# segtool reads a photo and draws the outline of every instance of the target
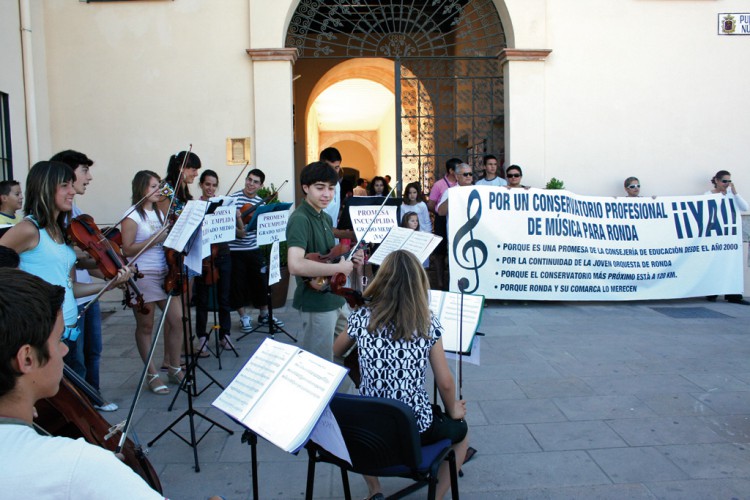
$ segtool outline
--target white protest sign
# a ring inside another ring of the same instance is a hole
[[[269,266],[268,270],[269,274],[269,278],[268,285],[270,286],[277,283],[281,280],[280,266],[280,262],[279,241],[273,241],[271,249]]]
[[[364,239],[365,242],[372,243],[380,243],[388,233],[391,228],[398,225],[397,216],[397,207],[393,206],[384,206]],[[380,208],[379,206],[349,206],[352,225],[358,240],[361,240],[365,232]]]
[[[258,245],[265,245],[286,240],[286,228],[291,210],[284,210],[265,213],[258,216],[257,227],[257,237]]]
[[[449,244],[451,289],[457,291],[460,285],[468,293],[482,294],[488,298],[532,300],[643,300],[677,298],[743,292],[741,216],[732,198],[720,195],[644,198],[615,198],[583,196],[560,190],[516,189],[485,186],[469,186],[449,190]]]
[[[215,209],[214,214],[206,214],[203,221],[202,232],[204,243],[209,245],[216,243],[233,241],[236,236],[235,232],[236,228],[236,207],[222,206]]]

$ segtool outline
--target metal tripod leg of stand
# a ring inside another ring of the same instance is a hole
[[[268,284],[269,275],[271,274],[267,273],[267,284],[266,291],[268,314],[268,325],[257,325],[256,327],[238,338],[238,341],[256,331],[266,326],[268,326],[268,332],[265,332],[273,339],[276,332],[282,333],[289,337],[293,342],[298,342],[297,338],[296,338],[289,333],[282,327],[275,324],[273,312],[272,295],[272,285]]]
[[[199,368],[216,384],[223,388],[219,383],[197,364],[198,359],[192,347],[192,340],[189,334],[190,326],[187,291],[181,294],[181,302],[183,314],[183,340],[187,354],[191,361],[187,366],[184,378],[181,383],[167,411],[171,411],[178,395],[183,391],[187,392],[188,407],[182,414],[146,445],[150,447],[169,431],[187,444],[193,449],[195,469],[196,473],[200,471],[197,446],[215,425],[233,436],[234,432],[198,411],[193,407],[195,367]],[[188,417],[191,437],[189,441],[173,429],[182,419]],[[211,424],[208,429],[197,439],[194,419],[196,415]],[[187,281],[182,260],[179,267],[183,270],[182,279]],[[168,314],[165,309],[164,314]]]

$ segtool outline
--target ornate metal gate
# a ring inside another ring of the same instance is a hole
[[[399,134],[400,177],[404,183],[418,181],[426,190],[444,174],[443,166],[448,159],[457,157],[476,167],[480,166],[484,154],[493,154],[502,159],[504,150],[503,83],[497,58],[441,58],[437,59],[412,59],[396,60],[396,73],[399,77],[396,95],[397,102],[401,103],[401,115],[397,121],[397,130]]]
[[[435,177],[441,174],[446,159],[456,156],[474,164],[485,152],[503,156],[503,91],[502,72],[495,58],[506,45],[503,28],[492,0],[300,0],[287,32],[286,46],[297,48],[300,58],[335,58],[374,57],[393,59],[397,117],[397,175],[405,182],[419,181],[428,191]]]

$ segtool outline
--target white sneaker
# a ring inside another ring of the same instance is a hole
[[[270,314],[265,314],[267,315],[262,315],[258,317],[258,324],[264,326],[268,326],[269,324],[269,320]],[[275,326],[280,328],[284,326],[285,324],[284,322],[280,320],[276,317],[273,318],[274,324]]]
[[[241,326],[241,331],[245,333],[251,332],[252,328],[252,320],[250,316],[245,315],[240,318]]]

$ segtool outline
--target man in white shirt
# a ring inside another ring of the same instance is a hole
[[[128,499],[164,499],[140,477],[109,451],[79,439],[41,435],[33,427],[35,405],[39,399],[52,397],[58,392],[63,370],[63,357],[69,349],[61,339],[65,329],[61,309],[65,292],[62,287],[52,285],[37,277],[17,269],[1,268],[0,273],[0,352],[0,461],[0,482],[7,493],[29,498]]]
[[[354,240],[355,238],[354,232],[350,230],[338,229],[339,216],[342,204],[341,187],[341,180],[342,176],[341,169],[342,157],[339,151],[333,147],[328,147],[321,151],[319,160],[331,166],[337,173],[339,180],[335,187],[334,197],[323,211],[329,215],[332,219],[333,233],[337,243],[340,238]]]
[[[476,185],[480,185],[503,186],[507,185],[507,181],[498,174],[498,159],[493,155],[485,155],[483,159],[484,167],[484,177],[476,181]]]

